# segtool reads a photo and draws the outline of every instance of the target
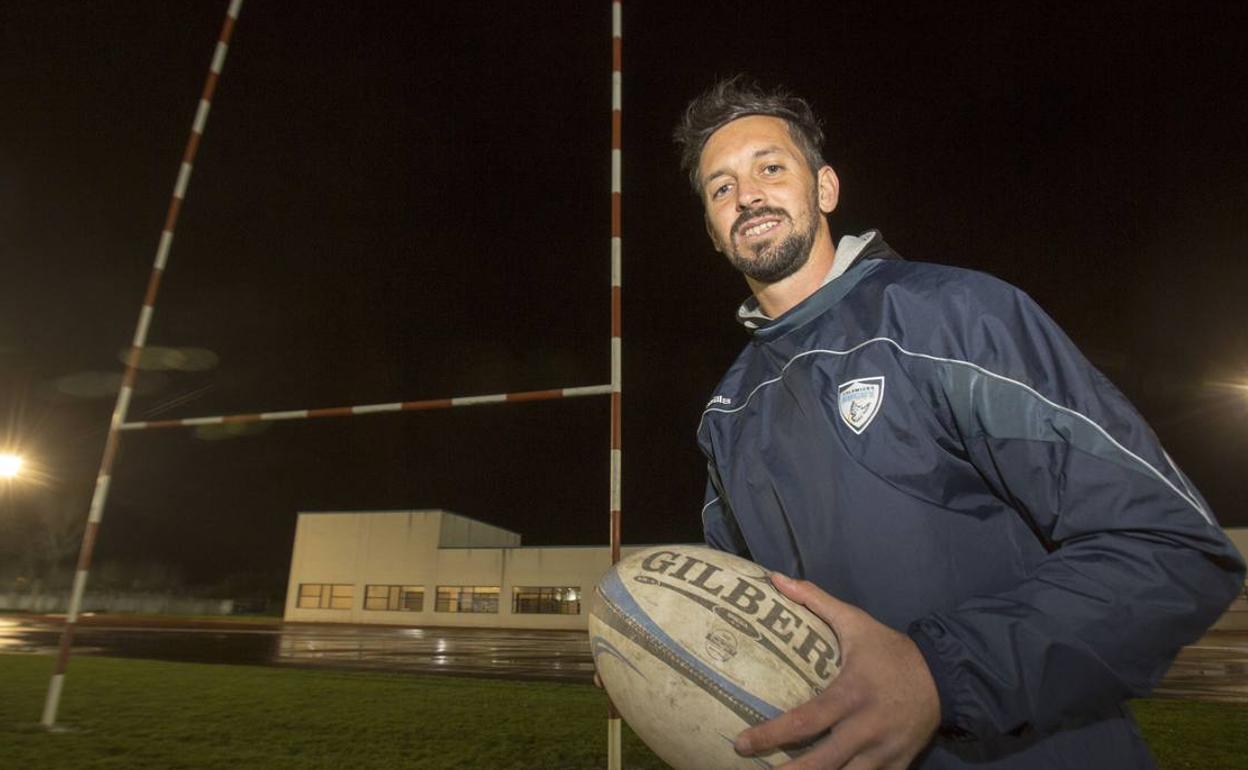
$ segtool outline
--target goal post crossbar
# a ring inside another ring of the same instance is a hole
[[[231,424],[355,416],[387,412],[422,411],[493,404],[541,401],[611,394],[613,385],[600,385],[453,397],[447,398],[319,408],[313,408],[268,412],[244,413],[165,420],[125,422],[118,428],[124,431]]]

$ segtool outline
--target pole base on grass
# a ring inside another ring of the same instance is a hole
[[[621,722],[620,718],[616,717],[608,719],[608,770],[621,770],[622,766],[621,749]]]

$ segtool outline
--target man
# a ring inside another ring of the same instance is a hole
[[[777,573],[776,587],[826,618],[842,640],[845,664],[839,678],[813,701],[742,733],[735,746],[744,755],[814,740],[810,748],[786,768],[1145,768],[1154,766],[1123,701],[1149,692],[1181,646],[1197,639],[1228,605],[1243,579],[1244,565],[1196,490],[1167,456],[1142,418],[1037,306],[1019,290],[978,272],[901,260],[874,231],[833,241],[826,216],[836,208],[840,181],[821,156],[822,131],[805,101],[732,80],[720,83],[690,104],[676,134],[713,245],[744,275],[753,295],[737,313],[753,338],[720,383],[697,430],[710,473],[703,522],[708,544],[755,559]]]

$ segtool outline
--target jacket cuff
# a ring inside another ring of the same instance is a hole
[[[947,635],[944,627],[936,620],[930,617],[915,621],[909,627],[907,633],[918,648],[923,657],[937,689],[940,707],[940,725],[936,734],[942,738],[956,740],[965,740],[973,737],[971,733],[957,723],[954,702],[954,675],[951,667],[940,654],[939,641]]]

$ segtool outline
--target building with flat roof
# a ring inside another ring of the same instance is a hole
[[[497,627],[583,630],[588,626],[584,593],[592,590],[611,565],[608,547],[522,547],[520,534],[441,509],[392,512],[302,512],[298,515],[284,617],[285,621],[296,622]],[[639,549],[626,547],[625,554]]]
[[[303,512],[298,515],[284,617],[285,621],[298,622],[586,630],[587,624],[585,597],[610,567],[609,547],[521,546],[521,534],[441,509],[391,512]],[[1248,589],[1229,608],[1214,628],[1248,630]],[[1228,535],[1241,553],[1248,553],[1248,528],[1227,528]],[[624,556],[645,546],[624,547]]]

